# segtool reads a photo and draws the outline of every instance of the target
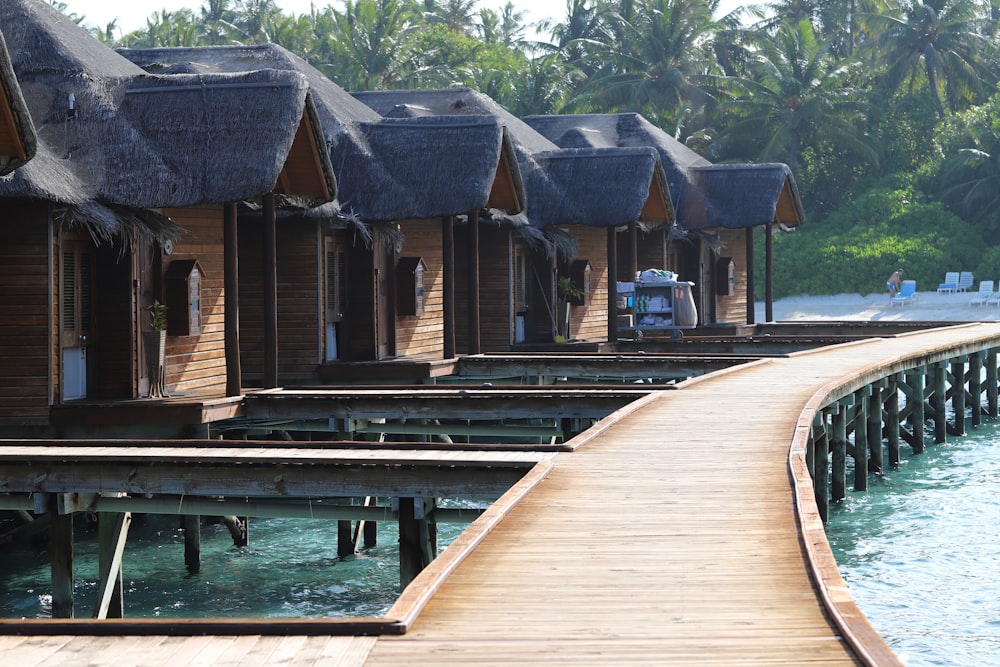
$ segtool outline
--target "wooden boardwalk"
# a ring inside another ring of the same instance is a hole
[[[373,637],[0,637],[0,654],[8,665],[228,665],[520,665],[544,663],[608,665],[821,665],[894,664],[895,659],[855,610],[831,562],[811,500],[796,497],[792,471],[803,471],[800,447],[815,408],[906,364],[909,358],[929,359],[938,351],[1000,345],[1000,323],[954,327],[836,346],[748,364],[684,383],[679,390],[654,394],[575,441],[575,451],[557,454],[547,475],[462,555],[462,538],[419,577],[387,615],[409,624],[405,635]],[[820,601],[825,598],[835,603],[832,616]],[[826,580],[826,590],[815,587],[814,575]]]

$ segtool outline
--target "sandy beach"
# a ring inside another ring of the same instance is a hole
[[[977,296],[976,292],[940,293],[934,291],[916,293],[910,302],[904,305],[895,304],[890,307],[887,293],[864,296],[856,294],[788,297],[774,301],[774,320],[779,321],[828,321],[832,320],[893,321],[1000,321],[1000,305],[979,306],[970,304]],[[756,322],[764,322],[764,302],[757,302],[756,307]]]

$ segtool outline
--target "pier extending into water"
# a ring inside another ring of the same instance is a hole
[[[264,621],[241,628],[220,623],[211,636],[193,636],[183,623],[150,622],[143,636],[115,634],[118,620],[103,621],[102,637],[72,635],[72,621],[1,622],[0,655],[18,665],[99,663],[130,664],[336,664],[341,665],[594,663],[599,664],[899,664],[897,659],[853,603],[826,543],[821,517],[831,496],[836,501],[846,456],[857,456],[855,489],[864,485],[868,472],[943,439],[996,412],[998,324],[968,324],[857,341],[745,363],[639,397],[539,462],[412,582],[383,620],[384,634],[366,637],[349,628],[339,637],[328,626]],[[833,483],[827,488],[822,471],[830,459]],[[948,422],[947,400],[958,418]]]

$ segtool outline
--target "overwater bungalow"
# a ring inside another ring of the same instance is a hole
[[[525,184],[526,209],[517,217],[489,211],[480,228],[480,253],[459,258],[459,274],[467,270],[470,259],[480,263],[470,271],[480,276],[480,347],[470,346],[466,352],[505,351],[520,347],[549,348],[554,340],[575,339],[596,345],[616,338],[615,284],[608,276],[614,274],[616,229],[638,223],[653,228],[673,224],[673,211],[666,178],[656,152],[647,147],[612,147],[561,149],[485,95],[468,88],[358,92],[354,96],[387,117],[458,117],[487,114],[498,119],[511,135]],[[477,338],[474,331],[466,336],[473,344]]]
[[[34,156],[36,149],[36,138],[34,128],[20,86],[14,73],[6,43],[2,33],[0,33],[0,176],[4,176],[24,164]]]
[[[254,202],[267,208],[276,197],[305,205],[331,200],[337,187],[306,79],[294,73],[268,71],[231,75],[153,76],[105,46],[51,6],[29,0],[0,0],[0,27],[9,43],[12,65],[37,134],[37,155],[0,183],[8,224],[0,258],[6,269],[0,282],[0,303],[5,312],[16,313],[0,330],[0,422],[9,432],[64,433],[106,423],[113,413],[99,408],[65,410],[82,399],[128,400],[156,393],[223,396],[239,394],[239,354],[236,301],[236,202]],[[146,357],[153,344],[143,342],[142,332],[151,327],[149,308],[155,300],[167,306],[162,353]]]
[[[771,301],[771,234],[797,228],[805,219],[793,173],[785,164],[713,164],[636,113],[527,116],[525,122],[562,147],[648,146],[657,149],[666,172],[680,230],[670,239],[660,232],[645,235],[633,234],[623,246],[620,280],[630,280],[638,268],[666,268],[695,283],[694,292],[701,324],[754,324],[754,230],[765,230],[765,278],[769,314]]]
[[[496,210],[512,216],[522,210],[524,197],[518,164],[506,128],[492,115],[481,113],[460,117],[386,118],[355,99],[300,58],[277,45],[130,50],[120,52],[149,71],[166,75],[197,72],[237,72],[263,68],[298,72],[308,78],[338,178],[339,196],[331,205],[283,217],[278,236],[279,329],[277,333],[278,363],[270,381],[261,351],[269,348],[262,336],[255,295],[259,290],[259,276],[241,274],[241,325],[245,378],[269,385],[371,379],[380,376],[397,381],[419,381],[452,368],[447,362],[456,355],[456,333],[467,339],[467,317],[456,326],[456,258],[476,252],[465,242],[455,251],[454,218],[477,220],[483,210]],[[252,262],[260,248],[250,244],[240,246],[241,258]],[[240,224],[253,224],[253,213],[242,216]]]

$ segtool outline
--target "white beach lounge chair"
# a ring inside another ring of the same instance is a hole
[[[889,303],[890,307],[894,305],[904,305],[910,302],[914,296],[916,291],[916,280],[904,280],[901,285],[901,289],[898,295],[892,298]]]
[[[974,278],[972,272],[961,272],[958,283],[957,291],[962,292],[966,292],[974,283]]]
[[[994,285],[994,281],[990,280],[980,281],[978,294],[970,301],[970,306],[978,305],[979,306],[986,306],[995,294],[993,290]]]
[[[937,292],[941,293],[944,292],[955,292],[958,288],[960,272],[946,272],[945,278],[943,283],[938,285]]]

